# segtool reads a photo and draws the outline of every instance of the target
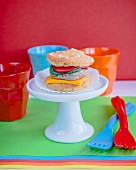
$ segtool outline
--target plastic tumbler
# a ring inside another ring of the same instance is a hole
[[[2,63],[4,64],[0,64],[0,120],[3,121],[11,121],[19,119],[23,117],[26,113],[28,97],[28,92],[26,86],[27,81],[28,83],[30,73],[30,69],[31,69],[30,65],[22,63]]]
[[[46,54],[51,53],[49,52],[64,51],[69,49],[69,48],[65,46],[57,45],[45,45],[41,46],[38,46],[30,48],[29,48],[27,52],[28,52],[30,59],[30,61],[32,65],[33,71],[33,75],[34,75],[39,71],[43,70],[49,67],[50,65],[50,64],[46,59]]]
[[[114,82],[116,78],[117,71],[118,59],[120,52],[118,49],[102,47],[91,47],[89,48],[85,48],[80,50],[85,52],[84,53],[94,58],[95,61],[94,62],[91,67],[97,69],[101,75],[103,75],[109,80],[109,84],[107,90],[101,95],[106,95],[112,92],[113,88]]]

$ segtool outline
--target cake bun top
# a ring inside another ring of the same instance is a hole
[[[73,49],[71,49],[64,51],[60,51],[48,53],[46,56],[46,58],[50,63],[50,64],[55,66],[58,67],[67,67],[71,66],[80,67],[84,67],[92,65],[94,61],[94,59],[90,56],[85,55],[85,53],[79,50],[75,49],[71,48]]]

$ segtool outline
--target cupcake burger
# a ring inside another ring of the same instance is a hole
[[[94,61],[95,60],[91,57],[86,55],[82,51],[74,49],[69,49],[71,50],[56,52],[54,52],[47,54],[46,59],[51,63],[50,70],[50,75],[45,81],[47,87],[56,91],[67,92],[71,92],[80,90],[85,88],[89,85],[91,80],[91,77],[88,73],[87,75],[87,71],[89,67]]]

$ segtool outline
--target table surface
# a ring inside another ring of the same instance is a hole
[[[136,80],[132,81],[115,81],[112,93],[111,93],[108,95],[106,96],[118,96],[116,95],[123,96],[136,96]]]
[[[105,95],[110,97],[112,96],[113,97],[118,95],[121,96],[135,96],[136,98],[136,80],[132,81],[115,81],[112,93],[108,95]],[[32,98],[34,97],[30,95],[29,97]],[[7,169],[11,169],[10,167]],[[87,169],[85,168],[84,168],[82,169]],[[69,169],[68,167],[67,169]]]

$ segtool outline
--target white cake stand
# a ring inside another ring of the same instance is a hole
[[[79,101],[85,100],[89,99],[94,98],[102,94],[107,89],[108,85],[108,81],[104,76],[100,75],[100,78],[98,82],[95,87],[96,88],[87,88],[84,90],[79,91],[75,93],[60,93],[50,92],[43,90],[40,89],[35,83],[34,78],[30,80],[27,84],[27,88],[30,93],[30,94],[39,99],[45,100],[47,101],[58,102],[58,106],[57,115],[55,122],[53,124],[46,128],[45,133],[46,137],[53,141],[65,143],[73,143],[82,141],[87,139],[93,135],[94,131],[94,130],[92,126],[84,121],[81,114]]]

